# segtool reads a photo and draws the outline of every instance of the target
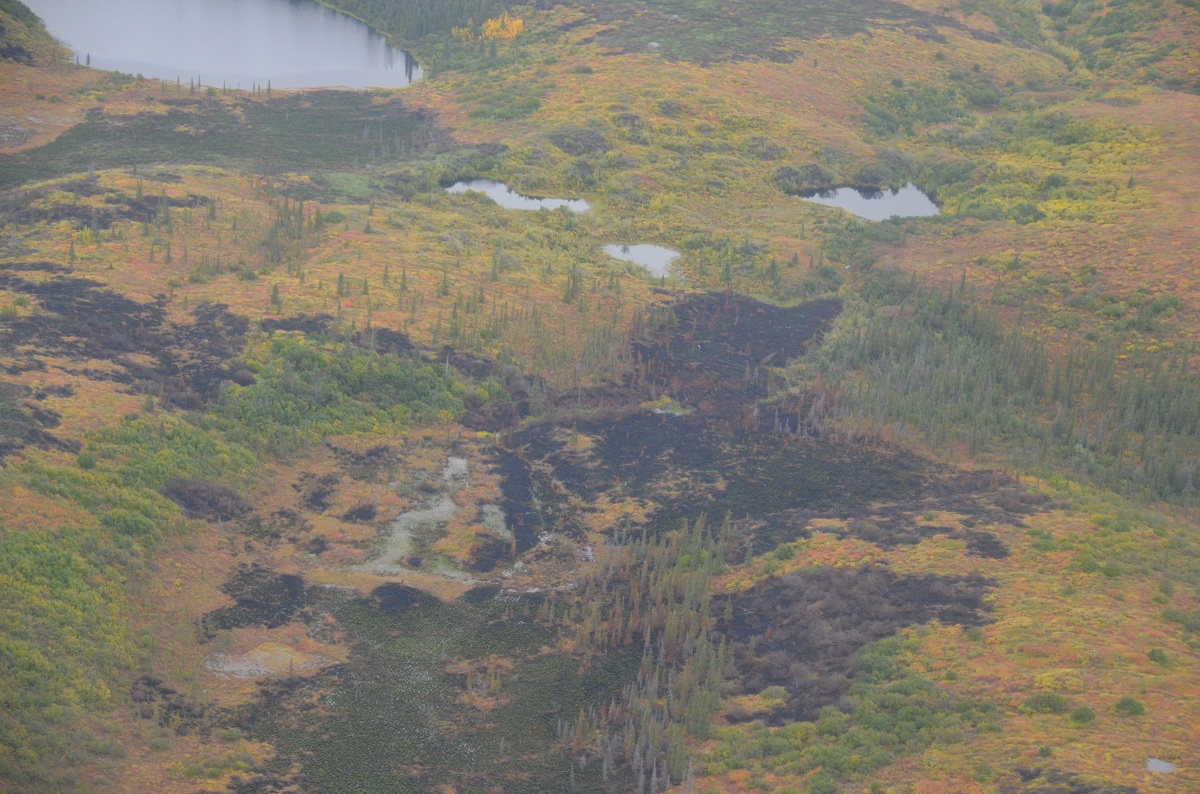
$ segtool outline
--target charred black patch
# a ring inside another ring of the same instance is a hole
[[[112,361],[126,354],[161,350],[166,344],[159,331],[165,320],[165,299],[142,304],[103,288],[99,282],[67,275],[39,281],[26,280],[9,272],[0,271],[0,287],[33,297],[42,310],[39,314],[6,319],[0,325],[0,337],[5,347],[27,360],[37,355],[68,358],[81,361],[98,359]]]
[[[508,559],[510,555],[511,544],[493,535],[484,533],[478,536],[470,552],[469,569],[476,572],[483,573],[492,571],[502,562]]]
[[[516,525],[571,532],[570,517],[563,512],[571,503],[556,492],[555,483],[588,502],[603,494],[644,499],[658,505],[659,516],[731,513],[734,519],[763,518],[776,529],[773,537],[785,536],[792,525],[786,518],[778,522],[768,517],[791,510],[852,509],[872,503],[917,498],[930,468],[916,456],[842,445],[794,436],[727,432],[703,418],[639,413],[608,421],[578,421],[570,430],[549,425],[534,426],[511,437],[512,452],[501,457],[506,516]],[[593,439],[593,453],[585,454],[572,450],[569,437],[577,431]]]
[[[763,59],[787,63],[803,54],[794,42],[826,37],[835,38],[864,34],[880,29],[899,30],[918,39],[945,43],[944,30],[955,29],[986,42],[1008,40],[1023,46],[1024,42],[944,15],[920,10],[892,0],[835,0],[831,2],[769,0],[754,6],[755,24],[737,24],[744,10],[732,3],[698,4],[671,0],[648,7],[628,1],[601,3],[574,0],[573,5],[581,8],[604,28],[596,38],[601,44],[628,52],[644,52],[652,44],[664,58],[702,63]],[[563,27],[568,29],[574,22],[566,22]]]
[[[545,513],[539,504],[530,469],[520,456],[510,451],[498,450],[493,464],[501,476],[502,508],[510,530],[514,533],[518,553],[523,553],[536,545],[539,534],[549,528]]]
[[[342,468],[351,478],[359,481],[376,482],[390,478],[392,473],[401,460],[400,455],[391,447],[384,445],[375,446],[363,452],[347,449],[326,442],[325,446],[333,452]]]
[[[345,512],[341,516],[342,521],[364,523],[374,520],[377,514],[377,509],[375,503],[365,503],[356,506]]]
[[[251,505],[235,491],[227,486],[205,480],[192,479],[190,480],[175,480],[163,487],[162,494],[182,508],[185,514],[190,517],[218,521],[227,521],[245,516],[252,510]]]
[[[162,365],[146,375],[158,377],[157,383],[143,379],[147,392],[160,394],[165,404],[194,410],[217,398],[223,381],[230,380],[246,385],[253,383],[253,374],[235,367],[231,370],[226,362],[241,352],[249,324],[245,318],[231,313],[222,304],[202,304],[192,311],[194,320],[191,324],[169,328],[171,344],[159,356]]]
[[[459,600],[467,604],[480,605],[485,604],[495,599],[501,593],[501,588],[493,585],[481,585],[473,588],[460,596]]]
[[[62,275],[43,280],[27,280],[6,267],[0,274],[0,287],[33,297],[42,310],[37,314],[0,320],[0,345],[13,352],[16,363],[9,368],[14,374],[46,368],[43,358],[61,358],[84,364],[93,361],[105,361],[117,365],[117,372],[103,372],[81,366],[79,373],[128,385],[134,391],[158,396],[163,404],[192,410],[217,397],[221,384],[231,376],[225,361],[240,352],[248,325],[246,319],[230,314],[222,304],[202,304],[193,311],[193,323],[178,326],[167,322],[164,296],[143,304],[125,297],[92,280]],[[142,357],[151,357],[149,364]]]
[[[278,574],[256,564],[250,566],[242,566],[234,577],[221,588],[224,593],[235,600],[235,604],[212,611],[202,618],[202,628],[206,638],[211,639],[217,630],[261,625],[270,628],[276,628],[292,621],[309,605],[309,594],[300,575]]]
[[[340,479],[337,475],[314,475],[306,472],[293,487],[297,491],[301,494],[304,507],[313,512],[323,512],[332,506],[331,498]]]
[[[38,399],[27,387],[0,381],[0,460],[29,446],[48,449],[76,450],[77,446],[61,440],[45,431],[49,428],[57,427],[60,422],[60,416],[55,412],[31,402],[29,398]]]
[[[734,293],[700,293],[674,302],[633,347],[637,365],[633,385],[656,392],[664,391],[685,405],[694,406],[702,417],[721,419],[731,427],[747,430],[761,428],[770,416],[757,411],[757,401],[767,396],[768,365],[779,366],[803,354],[809,344],[824,334],[841,310],[841,301],[830,299],[815,301],[788,308],[772,306]]]
[[[290,332],[300,332],[310,336],[322,336],[328,333],[329,328],[334,318],[326,313],[309,316],[298,316],[279,318],[265,318],[260,321],[260,329],[268,333],[278,330]]]
[[[500,432],[513,425],[523,416],[522,409],[517,405],[510,401],[499,400],[479,401],[473,392],[468,391],[464,400],[466,411],[459,421],[465,427],[475,430],[482,430],[490,432]]]
[[[202,735],[206,735],[209,731],[206,709],[201,705],[189,702],[185,696],[159,679],[151,676],[141,676],[130,688],[129,696],[138,714],[142,719],[155,720],[159,726],[173,728],[178,735],[185,735],[198,728]]]
[[[245,99],[232,105],[192,96],[158,98],[159,108],[134,114],[106,112],[102,106],[88,110],[85,120],[46,145],[0,157],[0,185],[12,186],[84,171],[93,166],[98,169],[127,166],[130,162],[184,164],[247,165],[260,174],[337,170],[379,155],[383,146],[394,152],[401,146],[412,159],[460,149],[436,124],[432,116],[410,109],[401,99],[380,102],[359,92],[328,90],[280,97],[266,103]],[[363,139],[362,130],[368,125],[381,132],[384,143]],[[315,193],[321,201],[335,201],[340,194],[331,189]],[[162,171],[149,171],[154,180],[167,181]]]
[[[740,535],[744,538],[747,552],[753,555],[762,554],[781,544],[810,537],[810,522],[818,517],[845,520],[844,527],[826,527],[821,531],[844,537],[854,537],[887,549],[916,544],[939,534],[966,540],[968,554],[997,560],[1008,556],[1009,550],[994,533],[975,527],[1000,524],[1023,527],[1025,518],[1037,512],[1064,507],[1060,503],[1027,491],[1019,484],[997,473],[982,472],[966,474],[933,464],[926,464],[918,497],[897,502],[862,506],[839,506],[833,510],[787,510],[742,523]],[[927,518],[938,512],[953,513],[967,529],[958,530],[930,522]]]
[[[967,552],[975,556],[992,559],[1002,559],[1008,557],[1010,553],[1008,548],[994,533],[978,530],[966,530],[966,536]]]
[[[769,580],[733,598],[732,617],[720,625],[733,641],[744,691],[757,693],[774,684],[788,689],[788,702],[772,715],[776,721],[813,719],[822,707],[836,703],[848,689],[855,672],[855,653],[865,645],[892,635],[899,629],[936,619],[947,624],[974,626],[986,622],[984,595],[992,583],[979,576],[898,575],[885,568],[838,568],[821,565]],[[724,599],[713,607],[718,615],[725,608]]]
[[[390,583],[377,587],[372,591],[369,600],[372,605],[383,612],[396,612],[434,608],[441,606],[441,602],[435,597],[417,589],[398,584]]]
[[[312,528],[310,522],[295,510],[284,508],[275,511],[264,517],[256,512],[237,522],[236,527],[238,532],[253,539],[272,545],[284,538],[298,543],[304,534]]]
[[[45,223],[69,222],[74,229],[108,230],[116,222],[146,223],[156,220],[165,208],[191,208],[207,205],[209,198],[192,194],[181,198],[158,196],[131,197],[119,191],[99,187],[95,180],[79,180],[72,182],[65,182],[27,192],[23,198],[24,207],[11,216],[23,226]],[[52,189],[74,193],[78,198],[104,194],[104,200],[99,206],[87,203],[69,203],[57,202],[42,206],[33,206],[29,201],[45,197]]]
[[[379,353],[400,356],[410,355],[415,348],[408,335],[404,333],[380,327],[371,329],[369,333],[359,332],[354,335],[353,341],[360,346],[374,350]]]
[[[53,263],[36,261],[24,261],[22,262],[5,262],[2,266],[2,270],[17,273],[28,273],[32,272],[56,274],[66,274],[73,271],[65,266]]]
[[[912,459],[804,442],[798,407],[765,407],[770,365],[779,365],[802,354],[808,345],[826,331],[842,306],[835,300],[816,301],[794,307],[771,306],[733,293],[699,293],[679,298],[647,320],[633,346],[634,368],[626,383],[565,395],[546,395],[555,412],[551,421],[522,430],[508,438],[510,451],[499,454],[505,512],[518,535],[518,550],[526,550],[542,530],[573,532],[574,504],[563,491],[590,502],[601,494],[642,498],[659,506],[661,514],[729,511],[739,516],[759,516],[786,509],[900,498],[913,492],[917,467]],[[691,416],[656,415],[641,411],[638,404],[665,392],[692,409]],[[594,451],[581,454],[564,441],[564,425],[594,438]]]
[[[580,528],[578,511],[601,496],[642,499],[658,508],[656,517],[730,514],[737,525],[742,551],[753,556],[810,535],[814,518],[833,518],[844,523],[822,531],[859,538],[886,549],[915,544],[941,534],[963,538],[972,554],[996,559],[1008,553],[1000,539],[978,528],[999,524],[1022,526],[1027,515],[1060,506],[996,472],[963,472],[881,444],[847,444],[819,438],[819,420],[809,421],[813,395],[768,399],[769,367],[799,356],[824,332],[841,308],[837,300],[818,301],[791,308],[772,307],[735,294],[699,294],[680,299],[647,321],[634,348],[635,370],[625,387],[606,387],[577,395],[587,412],[565,410],[566,395],[548,395],[556,410],[549,420],[512,434],[497,459],[506,515],[518,535],[520,552],[543,530],[573,534]],[[646,412],[641,401],[665,393],[691,409],[686,415]],[[966,531],[940,525],[930,517],[936,513],[951,513]],[[590,437],[584,448],[570,441],[577,433]]]
[[[1021,782],[1017,785],[1009,785],[1002,788],[1003,794],[1138,794],[1139,789],[1131,786],[1122,786],[1082,781],[1077,776],[1061,771],[1023,768],[1016,770]]]

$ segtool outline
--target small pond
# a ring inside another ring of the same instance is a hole
[[[409,54],[390,46],[384,38],[361,22],[308,0],[26,0],[26,4],[41,17],[50,33],[74,50],[82,63],[89,59],[93,67],[173,81],[201,80],[204,85],[249,89],[255,84],[277,88],[333,87],[362,88],[394,88],[407,86],[421,77],[421,71]]]
[[[812,203],[840,208],[858,217],[874,221],[882,221],[894,217],[925,217],[939,214],[939,208],[930,198],[911,182],[900,188],[880,189],[845,187],[830,190],[814,191],[799,195],[804,200]]]
[[[464,193],[468,191],[483,193],[494,202],[507,209],[526,210],[553,209],[564,207],[575,213],[584,213],[590,209],[590,205],[581,199],[538,198],[521,195],[504,183],[486,179],[473,179],[457,182],[446,189],[450,193]]]
[[[671,263],[680,256],[678,252],[663,246],[648,244],[620,245],[606,245],[604,251],[611,256],[620,260],[633,262],[646,268],[652,276],[658,277],[672,276]]]

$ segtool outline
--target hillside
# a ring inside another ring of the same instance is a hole
[[[74,66],[23,4],[0,0],[0,764],[0,791],[193,792],[1188,792],[1200,789],[1200,470],[1200,281],[1195,274],[1200,136],[1200,11],[1186,0],[1053,3],[804,0],[591,0],[513,7],[484,1],[328,0],[415,54],[425,78],[401,90],[226,90]],[[937,214],[872,221],[806,199],[847,186],[879,201],[904,186],[933,200]],[[514,210],[452,184],[482,178],[526,196],[587,201],[554,209]],[[663,275],[609,255],[642,243],[679,253]]]

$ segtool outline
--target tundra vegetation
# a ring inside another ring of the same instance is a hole
[[[160,82],[79,66],[18,0],[0,3],[0,791],[992,792],[1185,792],[1200,789],[1200,538],[1200,378],[1196,207],[1200,143],[1200,11],[1193,0],[755,2],[582,0],[522,6],[484,0],[326,0],[416,54],[426,78],[398,92],[230,90]],[[900,187],[910,181],[938,203],[938,216],[871,222],[796,198],[811,189]],[[515,211],[445,187],[472,177],[498,180],[526,195],[587,199],[590,211]],[[678,250],[677,276],[653,278],[603,248],[642,242]]]

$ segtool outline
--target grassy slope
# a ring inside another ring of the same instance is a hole
[[[539,194],[584,194],[599,206],[591,216],[540,218],[503,212],[477,199],[427,193],[408,203],[386,197],[382,180],[341,166],[316,185],[308,206],[342,212],[347,219],[285,246],[285,260],[252,281],[200,268],[204,261],[263,267],[265,233],[276,214],[272,196],[249,179],[217,169],[172,167],[179,180],[143,175],[145,194],[217,196],[219,211],[210,222],[202,208],[177,212],[169,233],[118,222],[118,238],[86,242],[79,224],[39,220],[22,224],[29,258],[72,263],[79,272],[141,299],[167,292],[175,319],[203,300],[222,300],[249,317],[272,316],[271,288],[278,285],[284,314],[324,310],[350,323],[405,329],[421,342],[447,341],[453,316],[468,317],[467,296],[482,287],[490,304],[526,312],[497,339],[461,330],[461,339],[490,354],[505,349],[528,368],[571,382],[569,363],[591,348],[592,378],[620,364],[612,353],[635,306],[651,300],[644,282],[605,261],[596,248],[614,238],[658,242],[685,249],[689,281],[722,287],[719,266],[700,273],[704,256],[718,252],[695,235],[750,239],[764,250],[734,277],[735,288],[767,293],[766,261],[799,255],[799,269],[784,269],[778,295],[803,295],[838,232],[826,214],[783,196],[770,179],[780,165],[818,161],[844,178],[896,151],[913,159],[972,157],[995,163],[1000,186],[982,200],[1001,209],[1031,193],[1050,164],[1064,161],[1071,179],[1105,188],[1036,200],[1049,217],[1023,226],[1011,220],[963,219],[913,224],[902,244],[879,247],[879,261],[944,279],[967,269],[974,280],[1023,288],[1040,331],[1057,343],[1108,330],[1121,318],[1107,309],[1146,287],[1151,296],[1178,295],[1182,307],[1154,330],[1129,336],[1130,353],[1194,338],[1200,296],[1187,259],[1196,233],[1185,217],[1194,196],[1196,96],[1124,87],[1125,72],[1098,62],[1104,82],[1080,84],[1059,56],[971,37],[968,27],[1033,39],[1029,26],[999,6],[957,11],[940,44],[891,29],[810,40],[803,30],[772,44],[796,55],[793,61],[733,60],[700,65],[703,42],[662,37],[675,62],[642,50],[644,34],[567,7],[530,15],[528,37],[500,48],[493,68],[445,73],[405,94],[465,142],[502,142],[510,148],[502,157],[471,166]],[[1012,768],[1044,766],[1154,792],[1194,788],[1196,770],[1152,778],[1139,772],[1147,754],[1181,761],[1196,743],[1195,650],[1177,626],[1160,618],[1164,608],[1195,611],[1194,524],[1061,482],[1039,486],[1071,501],[1072,509],[1039,516],[1028,528],[997,527],[1015,551],[1008,560],[980,562],[946,539],[888,553],[843,542],[812,542],[790,566],[828,560],[884,559],[899,570],[984,573],[1000,580],[994,622],[978,640],[941,627],[918,633],[910,662],[960,698],[988,698],[1002,709],[1002,731],[966,737],[965,745],[935,746],[874,775],[884,786],[986,791],[1014,780]],[[983,75],[1010,106],[969,108],[971,131],[985,130],[990,119],[1044,105],[1121,130],[1115,150],[1087,140],[1060,148],[971,148],[937,135],[940,125],[919,123],[912,134],[880,134],[865,123],[864,104],[906,85],[955,88],[952,73]],[[159,639],[147,666],[191,687],[229,687],[203,675],[186,627],[201,605],[221,603],[212,580],[171,570],[212,550],[217,567],[230,564],[206,527],[190,545],[167,543],[145,601],[195,602],[192,613],[153,621],[131,605],[128,618]],[[142,735],[117,711],[98,730],[92,747],[124,776],[156,790],[194,790],[195,783],[168,771],[176,760],[214,756],[192,740]],[[115,414],[137,411],[142,401],[111,381],[77,379],[78,363],[49,361],[47,370],[21,376],[32,385],[76,384],[76,394],[45,401],[63,415],[62,436],[78,437]],[[17,474],[7,474],[4,525],[11,534],[60,511],[90,532],[95,520],[68,501],[31,493]],[[1025,698],[1042,689],[1095,709],[1097,722],[1077,728],[1064,716],[1032,713]],[[770,788],[805,783],[760,760],[701,785],[741,790],[755,774]],[[609,151],[568,154],[552,142],[557,131],[590,127],[604,135]],[[436,154],[409,167],[412,178],[448,176],[463,164]],[[1068,302],[1082,266],[1094,265],[1099,304]],[[76,92],[80,73],[36,74],[80,106],[97,96]],[[33,207],[102,206],[102,197],[75,197],[66,189],[36,198]],[[125,86],[109,104],[135,109],[157,96],[154,86]],[[580,264],[591,279],[583,302],[563,303],[571,269]],[[132,196],[139,180],[127,172],[101,172],[99,185]],[[1122,694],[1135,694],[1150,709],[1146,718],[1121,717],[1111,707]],[[264,497],[298,473],[288,465],[262,473]],[[764,560],[746,566],[743,584],[781,569]],[[73,468],[69,455],[29,451],[30,458]],[[4,65],[5,91],[26,78],[21,66]],[[338,276],[371,288],[336,296]],[[310,190],[309,182],[275,179],[268,187]],[[1028,264],[1016,273],[1001,266],[1015,252]],[[1165,648],[1168,666],[1147,660],[1150,647]],[[105,742],[110,735],[130,750],[126,761]],[[783,151],[761,160],[762,139]],[[1086,563],[1120,564],[1116,577]],[[494,282],[491,265],[509,262]],[[238,637],[245,648],[264,638]],[[1195,13],[1168,4],[1171,15]],[[741,728],[722,739],[736,745]],[[1173,563],[1164,546],[1180,549]]]

